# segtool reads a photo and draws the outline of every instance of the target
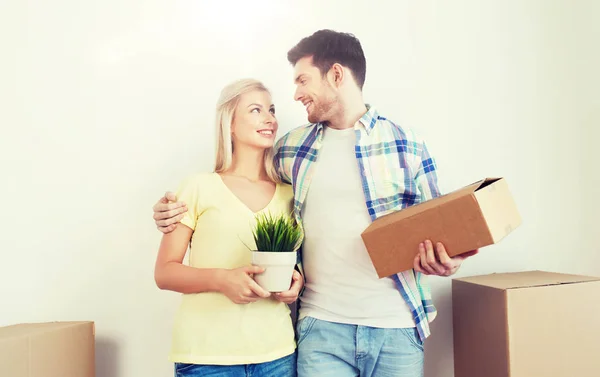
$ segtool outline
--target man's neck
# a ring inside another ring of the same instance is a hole
[[[332,117],[327,123],[328,126],[335,129],[345,129],[353,127],[360,118],[368,111],[361,96],[361,98],[357,98],[340,103],[340,108],[338,112],[337,116]]]

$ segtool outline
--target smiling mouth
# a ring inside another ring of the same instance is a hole
[[[309,107],[312,105],[312,101],[308,102],[307,101],[304,105],[307,112],[309,111]]]
[[[267,136],[271,136],[275,133],[274,132],[273,130],[261,130],[257,131],[259,134]]]

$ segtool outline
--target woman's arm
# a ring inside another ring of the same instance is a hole
[[[173,291],[183,293],[219,292],[218,283],[222,278],[224,270],[214,269],[198,269],[182,264],[185,255],[193,232],[188,226],[179,226],[170,233],[163,235],[158,254],[155,267],[155,280],[157,285],[160,289]]]
[[[188,226],[180,225],[171,232],[163,235],[158,254],[155,267],[155,282],[160,289],[184,293],[219,292],[224,294],[232,301],[239,304],[253,302],[261,298],[270,297],[269,293],[262,289],[252,278],[253,274],[262,273],[264,270],[256,266],[249,266],[236,269],[220,269],[198,268],[187,266],[182,263],[188,247],[193,231]]]

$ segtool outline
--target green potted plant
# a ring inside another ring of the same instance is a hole
[[[302,240],[302,231],[300,227],[291,216],[283,214],[275,216],[269,213],[264,213],[256,215],[256,223],[253,230],[253,234],[256,246],[256,250],[252,250],[252,263],[265,269],[263,273],[254,275],[255,281],[264,289],[270,292],[281,292],[290,289],[294,268],[297,262],[297,252]]]

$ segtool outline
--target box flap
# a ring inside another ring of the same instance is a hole
[[[600,277],[573,275],[540,271],[525,271],[527,272],[497,273],[456,279],[454,280],[500,289],[512,289],[554,285],[578,283],[593,281],[600,281]]]
[[[0,327],[0,340],[31,336],[36,335],[50,331],[53,331],[69,327],[92,323],[90,322],[68,322],[63,322],[32,323],[26,323],[13,325],[4,327]]]
[[[477,189],[474,195],[479,205],[482,214],[486,220],[487,226],[494,243],[497,243],[521,225],[522,221],[521,217],[507,184],[506,180],[501,177],[496,179],[486,179]]]
[[[477,191],[482,189],[502,179],[501,177],[496,177],[498,178],[486,178],[477,182],[476,182],[471,185],[465,187],[474,187],[473,191]]]

